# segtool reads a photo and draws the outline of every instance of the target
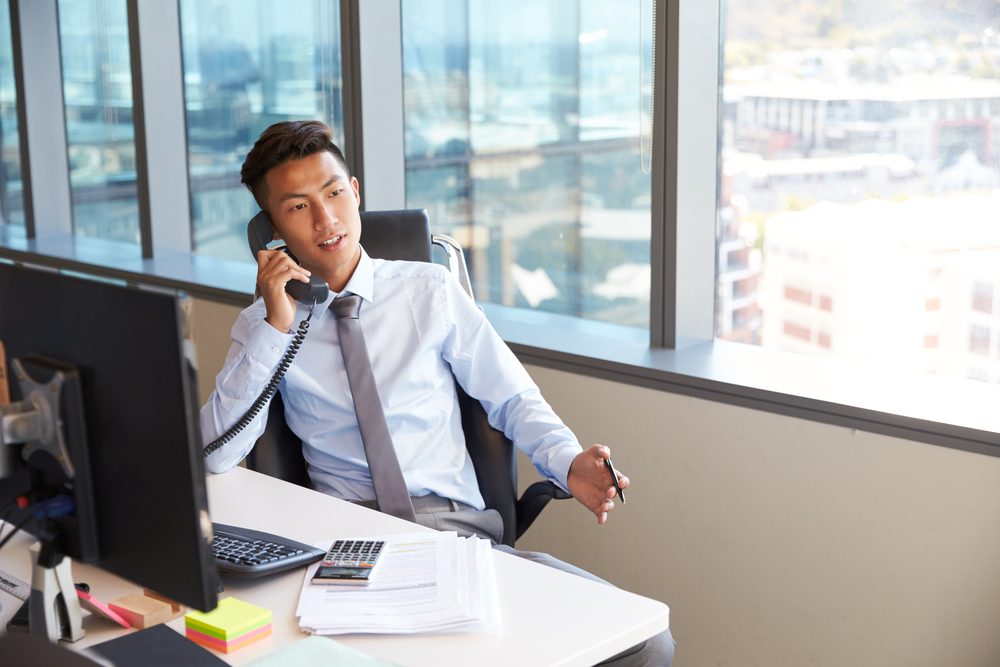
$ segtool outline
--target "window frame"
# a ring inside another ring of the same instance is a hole
[[[844,427],[992,456],[1000,456],[1000,419],[990,417],[1000,397],[1000,386],[915,373],[884,370],[715,339],[715,314],[721,33],[720,1],[657,0],[657,34],[651,257],[651,324],[650,331],[485,303],[480,304],[497,331],[523,363]],[[160,230],[157,195],[149,193],[151,257],[139,246],[74,236],[61,227],[69,220],[44,219],[38,205],[53,195],[51,182],[29,217],[30,186],[41,183],[35,162],[54,162],[46,143],[27,143],[30,129],[24,121],[40,103],[22,94],[25,73],[39,69],[19,37],[21,29],[35,26],[24,21],[24,8],[57,0],[11,0],[25,187],[26,227],[0,226],[0,259],[43,268],[74,271],[156,288],[182,290],[196,297],[237,305],[250,304],[255,266],[194,255],[176,237],[177,228]],[[365,49],[394,35],[399,44],[400,4],[397,0],[341,0],[345,85],[351,85],[353,103],[345,111],[345,136],[366,139],[364,146],[353,141],[355,170],[363,175],[391,167],[394,186],[368,190],[370,208],[387,208],[403,200],[402,57],[365,57]],[[138,15],[141,68],[156,50],[144,38],[141,19],[151,4],[169,4],[153,0],[127,0]],[[147,168],[163,168],[165,158],[147,145]],[[388,119],[399,131],[363,134],[363,129],[382,127]],[[62,94],[60,80],[47,88]],[[664,442],[669,442],[670,424],[664,424]],[[70,197],[67,168],[64,197]],[[149,126],[150,101],[144,105]],[[180,143],[186,153],[186,130]],[[368,148],[368,162],[359,154]]]

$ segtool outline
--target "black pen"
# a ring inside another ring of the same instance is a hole
[[[616,472],[615,473],[614,467],[610,459],[605,459],[605,464],[611,474],[616,491],[618,496],[621,500],[624,505],[626,502],[621,488],[619,485]]]

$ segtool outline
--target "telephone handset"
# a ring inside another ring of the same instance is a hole
[[[322,279],[315,275],[310,275],[308,285],[296,279],[291,280],[286,283],[285,290],[297,301],[306,304],[325,301],[329,294],[329,287]],[[273,228],[267,213],[260,211],[249,222],[247,230],[249,246],[255,261],[257,257],[257,253],[261,250],[267,249],[267,244],[273,240]],[[290,256],[294,261],[299,262],[286,246],[280,248]]]
[[[308,285],[296,279],[288,281],[285,287],[286,291],[296,300],[310,306],[309,316],[301,322],[293,340],[268,384],[244,415],[226,432],[204,447],[203,452],[205,458],[231,440],[251,422],[269,401],[295,356],[306,335],[315,306],[329,297],[329,288],[326,282],[315,275],[311,275]],[[255,259],[259,251],[266,248],[268,243],[273,239],[273,229],[269,218],[265,212],[261,211],[252,218],[248,225],[247,233],[249,245]],[[298,259],[284,246],[282,250],[298,263]]]

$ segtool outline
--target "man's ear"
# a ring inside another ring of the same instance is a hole
[[[351,185],[354,196],[357,204],[360,205],[359,182],[357,178],[353,176],[351,178]]]
[[[268,219],[271,223],[272,231],[272,240],[282,240],[281,235],[277,227],[274,223],[272,218],[270,212],[266,212],[268,217]]]

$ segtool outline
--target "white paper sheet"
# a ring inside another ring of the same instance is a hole
[[[320,563],[314,564],[307,570],[296,613],[304,630],[318,634],[366,633],[493,632],[499,631],[499,609],[491,550],[485,540],[458,538],[454,532],[396,535],[364,539],[382,539],[388,543],[381,556],[384,560],[373,582],[366,586],[312,585],[311,579]],[[334,540],[330,540],[314,545],[327,550]]]

